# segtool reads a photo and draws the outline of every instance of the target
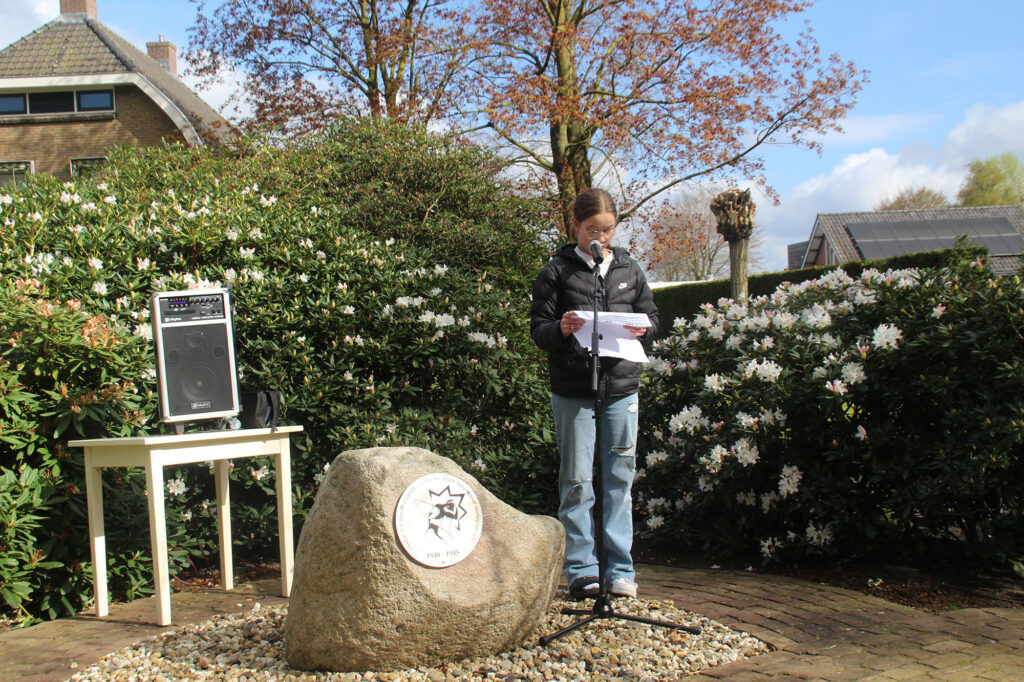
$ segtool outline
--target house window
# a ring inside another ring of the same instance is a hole
[[[70,172],[72,177],[84,177],[89,175],[106,162],[106,157],[92,157],[90,158],[79,158],[70,160]]]
[[[106,90],[56,91],[0,94],[0,116],[35,115],[113,111],[114,107],[113,89]]]
[[[113,90],[102,90],[100,91],[80,91],[76,93],[77,99],[77,110],[82,112],[93,111],[108,111],[113,109]]]
[[[23,185],[32,171],[32,162],[28,161],[18,161],[16,162],[0,162],[0,187],[13,188],[17,188]]]
[[[24,114],[27,112],[26,103],[26,95],[20,94],[4,94],[0,95],[0,115],[13,115]]]
[[[36,114],[71,113],[75,112],[75,105],[73,93],[70,91],[60,91],[58,92],[32,92],[28,94],[29,104],[29,113]]]

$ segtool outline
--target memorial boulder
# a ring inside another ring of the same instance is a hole
[[[565,532],[555,518],[525,515],[497,499],[452,461],[420,448],[375,448],[345,452],[335,459],[319,490],[297,546],[293,586],[285,628],[287,659],[292,667],[305,670],[358,671],[392,671],[478,656],[487,656],[518,646],[535,631],[552,601],[559,579]]]

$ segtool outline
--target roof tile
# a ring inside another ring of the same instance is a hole
[[[64,18],[52,21],[0,51],[0,77],[27,77],[68,76],[128,72],[128,68],[102,41],[98,40],[95,33],[85,21],[68,21]]]

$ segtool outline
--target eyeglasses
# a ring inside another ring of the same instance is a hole
[[[606,235],[610,235],[615,232],[615,228],[608,228],[610,229],[602,230],[590,229],[583,231],[587,236],[595,238],[599,236]]]

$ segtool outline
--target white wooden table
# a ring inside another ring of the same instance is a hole
[[[273,455],[275,460],[282,596],[289,597],[293,571],[293,540],[289,434],[302,431],[298,424],[269,428],[70,441],[68,446],[84,448],[89,533],[94,573],[94,589],[97,617],[103,617],[109,614],[101,468],[108,467],[145,467],[155,590],[158,604],[158,625],[171,624],[171,610],[165,511],[163,466],[215,461],[215,480],[222,583],[226,591],[234,588],[228,485],[228,464],[231,459]]]

